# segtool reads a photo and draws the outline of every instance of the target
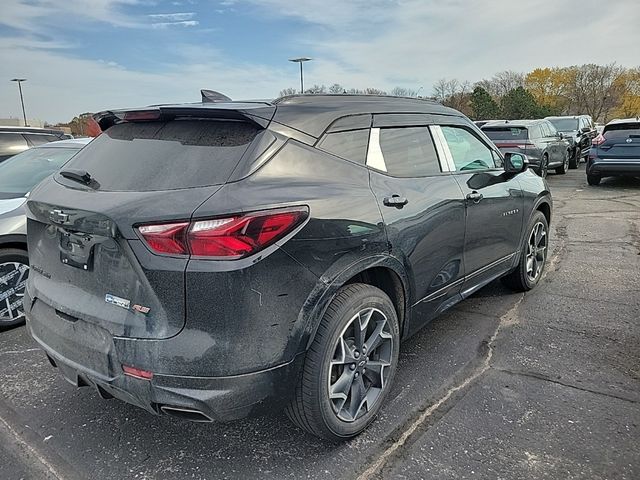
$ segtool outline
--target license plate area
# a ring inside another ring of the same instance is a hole
[[[60,261],[64,264],[76,268],[89,271],[93,269],[95,248],[99,240],[93,235],[85,233],[80,233],[68,231],[58,227],[58,234],[60,257]]]

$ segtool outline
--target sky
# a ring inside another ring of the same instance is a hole
[[[22,116],[17,85],[9,79],[16,77],[28,78],[23,84],[27,117],[54,123],[68,121],[79,113],[153,104],[199,101],[201,88],[217,89],[234,99],[275,98],[282,88],[299,87],[299,67],[286,59],[303,55],[314,58],[305,64],[305,85],[339,83],[350,89],[372,87],[388,90],[400,85],[430,96],[434,82],[442,78],[478,81],[502,70],[528,71],[538,67],[614,62],[629,67],[640,67],[640,0],[188,0],[0,0],[0,118]]]

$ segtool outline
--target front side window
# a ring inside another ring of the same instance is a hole
[[[449,149],[457,171],[464,171],[483,170],[496,168],[496,163],[494,157],[494,152],[478,138],[466,129],[457,127],[447,126],[442,126],[441,128]]]
[[[372,161],[367,163],[372,167],[386,172],[390,175],[397,177],[423,177],[441,173],[440,167],[434,143],[430,133],[428,127],[406,127],[404,128],[390,128],[372,129],[371,139],[374,144],[370,146],[370,156]]]
[[[330,133],[323,138],[318,145],[318,148],[348,160],[364,165],[366,157],[367,146],[369,137],[369,129],[358,130]]]

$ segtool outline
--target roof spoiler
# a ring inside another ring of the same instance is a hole
[[[220,101],[217,105],[210,104],[209,108],[203,108],[202,104],[167,106],[154,106],[138,109],[105,111],[97,113],[93,116],[103,132],[115,124],[125,122],[172,120],[177,117],[185,117],[208,118],[249,121],[257,125],[261,128],[265,128],[271,120],[276,108],[265,104],[243,105],[244,108],[229,108]],[[255,111],[263,108],[267,111]]]
[[[227,102],[231,102],[232,99],[225,95],[219,92],[205,89],[201,89],[201,93],[202,103],[212,103]]]

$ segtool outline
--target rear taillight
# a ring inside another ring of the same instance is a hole
[[[592,144],[595,145],[600,145],[605,142],[606,139],[605,139],[604,135],[600,133],[592,140]]]
[[[291,232],[309,216],[307,206],[263,211],[228,217],[186,222],[146,225],[138,227],[138,231],[152,251],[159,254],[176,255],[189,255],[205,258],[232,260],[250,256],[271,245]]]

